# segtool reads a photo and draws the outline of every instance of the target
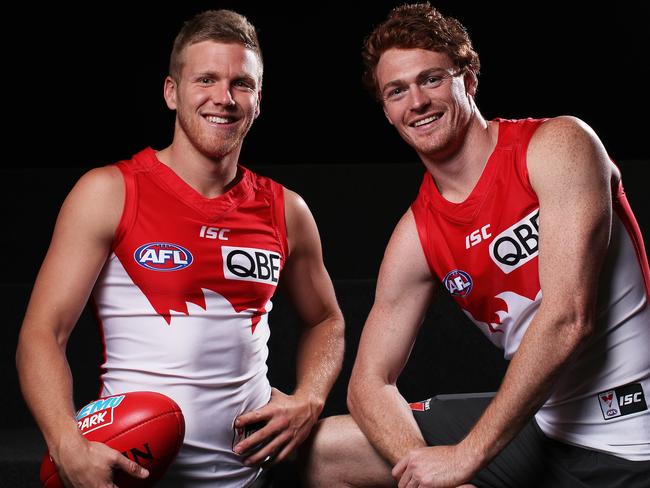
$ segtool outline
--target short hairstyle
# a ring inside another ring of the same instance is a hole
[[[263,63],[262,54],[255,28],[246,17],[233,11],[224,9],[220,10],[209,10],[198,14],[185,22],[175,39],[170,58],[169,75],[178,81],[183,64],[182,53],[187,46],[204,41],[209,40],[217,42],[241,44],[255,53],[260,63],[259,79],[261,84],[263,69]]]
[[[376,68],[383,53],[392,48],[409,49],[418,48],[446,53],[461,71],[470,71],[477,75],[480,68],[480,63],[478,55],[474,50],[468,34],[464,26],[454,18],[444,16],[428,3],[407,4],[394,8],[389,14],[385,21],[375,28],[365,40],[362,52],[364,66],[363,81],[364,85],[376,98],[381,99],[376,74]]]

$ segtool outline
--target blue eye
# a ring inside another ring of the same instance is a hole
[[[384,96],[384,99],[390,100],[399,99],[406,91],[406,89],[402,87],[396,87],[386,92]]]
[[[443,78],[441,77],[435,76],[431,76],[427,78],[426,77],[425,83],[426,85],[435,86],[439,85],[442,82]]]

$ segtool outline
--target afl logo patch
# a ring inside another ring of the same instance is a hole
[[[473,286],[473,282],[469,274],[461,270],[457,269],[450,272],[444,277],[443,282],[444,285],[452,296],[465,297],[471,292]]]
[[[134,256],[135,261],[141,266],[148,269],[156,271],[176,271],[187,267],[191,265],[193,261],[193,256],[189,251],[181,246],[172,243],[158,242],[154,242],[143,245],[136,249]]]

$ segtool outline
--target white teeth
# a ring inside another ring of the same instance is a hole
[[[222,124],[226,124],[230,122],[230,119],[216,116],[206,116],[206,118],[209,122],[213,123]]]
[[[418,127],[431,122],[435,120],[438,120],[441,116],[437,114],[432,116],[431,116],[421,120],[414,123],[414,127]]]

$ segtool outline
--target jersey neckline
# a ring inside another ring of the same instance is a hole
[[[507,145],[506,136],[508,120],[496,118],[492,120],[498,123],[498,131],[496,144],[491,152],[480,176],[474,187],[466,198],[461,202],[452,202],[443,197],[440,192],[431,173],[426,171],[424,177],[424,182],[426,194],[431,205],[437,210],[452,220],[460,222],[467,222],[472,221],[480,209],[493,184],[497,171],[499,159],[497,153]]]
[[[183,202],[212,219],[235,207],[253,193],[252,173],[242,165],[237,165],[237,182],[223,194],[210,198],[204,196],[187,183],[172,169],[160,161],[157,157],[157,153],[152,147],[147,147],[132,158],[137,161],[171,193],[175,195]]]

